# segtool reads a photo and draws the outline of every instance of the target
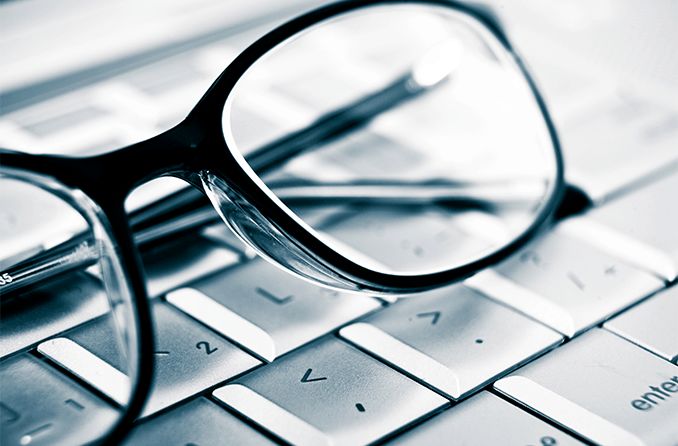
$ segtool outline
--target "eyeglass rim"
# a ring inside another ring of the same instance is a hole
[[[503,31],[497,19],[487,10],[450,0],[345,0],[315,9],[284,24],[266,34],[239,54],[221,74],[189,115],[187,121],[209,122],[209,127],[218,129],[220,142],[228,149],[230,166],[235,162],[241,171],[237,182],[222,178],[236,189],[257,209],[267,210],[265,217],[278,229],[295,243],[332,270],[340,273],[363,291],[384,294],[398,294],[422,291],[461,280],[508,257],[522,247],[550,222],[564,194],[564,165],[558,136],[544,100],[527,68]],[[221,118],[223,111],[235,86],[249,68],[262,57],[282,42],[315,25],[339,15],[366,7],[390,4],[396,5],[411,4],[433,5],[451,8],[469,15],[487,28],[511,56],[525,79],[544,119],[554,152],[555,174],[551,195],[531,224],[513,240],[487,255],[463,265],[440,271],[415,275],[393,274],[372,270],[349,259],[328,246],[288,208],[280,204],[275,196],[253,172],[241,154],[233,147],[229,146],[223,131]]]
[[[152,317],[150,313],[150,303],[145,292],[134,288],[134,278],[139,278],[140,269],[137,265],[130,265],[130,260],[119,254],[117,259],[121,270],[121,276],[125,281],[125,286],[130,295],[133,308],[134,340],[138,351],[136,367],[130,377],[131,389],[128,405],[122,408],[120,415],[103,437],[94,441],[104,444],[119,444],[130,430],[135,419],[141,411],[150,392],[154,365],[153,349],[154,341]],[[110,206],[102,205],[79,189],[68,186],[55,177],[22,169],[18,169],[0,164],[0,178],[24,182],[52,195],[62,201],[80,215],[90,227],[99,227],[112,246],[121,246],[125,237],[120,235],[126,230],[110,218],[111,215],[124,215],[124,211],[120,213],[113,213]]]
[[[233,190],[238,192],[254,209],[261,210],[267,222],[284,236],[287,241],[325,268],[333,272],[362,292],[380,294],[405,294],[426,290],[461,280],[508,257],[535,236],[551,219],[564,194],[563,161],[557,134],[543,99],[528,71],[494,17],[485,10],[450,0],[346,0],[315,9],[274,29],[253,43],[229,64],[185,119],[174,128],[151,139],[95,157],[78,159],[20,154],[11,156],[16,167],[39,168],[39,172],[54,176],[66,184],[82,189],[96,201],[114,195],[121,200],[136,186],[163,175],[172,175],[183,179],[204,192],[199,173],[212,170]],[[233,88],[247,70],[266,53],[287,39],[312,26],[335,16],[364,7],[390,4],[428,4],[451,8],[468,15],[489,30],[514,60],[528,84],[546,124],[553,148],[556,171],[551,195],[529,227],[511,241],[486,256],[450,269],[416,275],[393,274],[372,270],[349,259],[327,245],[291,211],[276,201],[274,194],[258,179],[233,147],[229,147],[222,128],[222,113]],[[111,177],[110,166],[116,166],[127,173],[109,182],[111,190],[100,191],[102,178]]]

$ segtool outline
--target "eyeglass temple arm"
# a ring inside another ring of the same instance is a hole
[[[434,205],[443,207],[468,208],[481,209],[492,212],[514,208],[530,207],[544,195],[545,181],[537,179],[523,178],[514,180],[489,182],[462,183],[446,181],[435,182],[397,181],[358,181],[339,183],[332,183],[306,180],[276,183],[268,183],[276,196],[291,206],[306,206],[340,204],[360,204],[398,206],[411,206]]]
[[[313,150],[336,138],[366,125],[378,115],[439,85],[450,77],[458,61],[458,46],[450,47],[451,43],[446,42],[426,53],[404,74],[383,88],[322,116],[310,125],[263,146],[247,155],[247,163],[261,176],[281,166],[287,161],[302,153]],[[140,243],[149,243],[205,224],[214,219],[214,214],[201,193],[191,187],[132,213],[130,223],[135,233],[135,240]],[[80,234],[67,241],[13,266],[3,273],[12,279],[0,286],[0,297],[25,286],[30,285],[57,274],[89,266],[97,260],[96,245],[84,235]],[[432,60],[431,52],[451,49],[441,65],[440,60]]]
[[[302,180],[276,182],[269,184],[277,196],[289,205],[298,206],[366,204],[392,206],[410,206],[435,205],[442,208],[469,209],[478,209],[491,212],[519,207],[531,206],[543,195],[544,183],[539,180],[524,179],[520,180],[489,183],[458,183],[447,181],[432,182],[374,181],[367,182],[327,183]],[[2,272],[12,279],[0,287],[0,294],[4,295],[52,276],[86,267],[95,263],[99,257],[96,244],[87,234],[79,234],[66,241],[16,264]],[[202,207],[157,224],[145,227],[135,232],[135,241],[143,246],[219,219],[210,207]]]

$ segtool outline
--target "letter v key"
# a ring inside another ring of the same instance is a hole
[[[309,378],[312,372],[312,369],[310,368],[309,367],[300,381],[302,383],[306,383],[325,380],[328,378],[326,377]]]

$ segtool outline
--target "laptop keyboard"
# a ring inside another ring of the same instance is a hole
[[[678,334],[675,321],[678,310],[678,212],[673,204],[678,186],[678,111],[619,89],[603,92],[558,110],[569,181],[583,190],[594,204],[588,212],[566,219],[506,261],[459,284],[397,301],[346,295],[312,286],[256,258],[219,223],[146,251],[144,255],[156,327],[156,366],[153,393],[127,444],[340,444],[504,444],[508,442],[552,446],[589,442],[607,444],[677,444],[678,435]],[[49,443],[90,413],[113,418],[128,385],[105,315],[106,299],[93,276],[77,273],[29,295],[15,315],[11,306],[3,307],[0,346],[0,373],[3,383],[0,426],[4,432]],[[46,152],[96,153],[148,137],[179,122],[224,66],[261,30],[254,30],[212,43],[0,117],[0,145]],[[293,81],[287,90],[274,92],[279,107],[252,114],[253,129],[278,127],[282,106],[303,114],[305,98]],[[393,255],[417,263],[445,248],[432,239],[415,246],[394,246]],[[26,379],[41,383],[49,397],[34,402],[18,391]],[[163,180],[140,191],[145,203],[180,185]],[[360,219],[335,221],[328,230],[349,239]],[[399,235],[418,224],[404,215]],[[339,153],[331,163],[346,162]]]

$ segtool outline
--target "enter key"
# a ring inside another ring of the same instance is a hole
[[[554,422],[597,444],[632,445],[675,445],[678,437],[678,368],[629,342],[602,329],[594,329],[524,368],[496,382],[494,387],[500,392],[543,415]]]

